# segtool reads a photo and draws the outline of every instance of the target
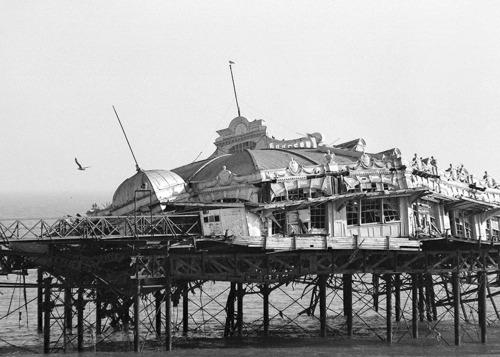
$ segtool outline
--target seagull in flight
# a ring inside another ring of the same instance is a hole
[[[78,161],[76,157],[75,158],[75,163],[76,163],[78,167],[77,169],[81,171],[83,171],[90,167],[91,166],[82,166]]]

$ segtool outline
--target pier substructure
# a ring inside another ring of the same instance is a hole
[[[126,345],[133,336],[133,348],[137,351],[153,346],[171,349],[177,337],[192,338],[207,336],[256,336],[260,334],[273,336],[289,331],[325,336],[343,335],[354,338],[358,335],[368,333],[389,343],[397,343],[407,338],[429,338],[449,343],[486,342],[487,326],[499,316],[494,299],[500,292],[495,282],[498,271],[499,253],[497,249],[405,251],[374,251],[350,250],[274,252],[270,255],[260,251],[181,251],[145,248],[129,249],[129,245],[106,245],[102,252],[95,249],[85,258],[83,248],[72,257],[66,250],[53,247],[41,267],[45,272],[33,286],[33,305],[40,307],[43,330],[44,336],[44,351],[102,349],[117,343],[117,334],[125,336],[118,343]],[[69,317],[76,318],[76,337],[69,330]],[[90,263],[90,254],[95,254],[94,265]],[[248,306],[258,306],[252,311]],[[58,333],[65,338],[56,338]]]

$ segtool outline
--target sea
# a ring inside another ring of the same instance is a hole
[[[480,343],[477,329],[474,323],[474,305],[469,312],[469,320],[462,323],[463,334],[461,346],[454,346],[452,316],[445,309],[440,313],[439,321],[420,323],[419,332],[420,338],[415,340],[410,337],[411,317],[404,314],[401,322],[395,323],[393,342],[390,346],[384,341],[385,323],[382,317],[383,307],[379,313],[370,312],[362,296],[354,299],[354,336],[349,338],[342,332],[345,328],[345,319],[340,313],[341,299],[333,290],[328,297],[328,336],[324,338],[319,337],[319,320],[302,312],[309,306],[312,292],[306,285],[296,284],[272,292],[270,314],[272,318],[269,338],[251,329],[259,324],[262,314],[262,300],[255,294],[245,295],[244,305],[245,331],[242,337],[221,338],[221,324],[224,320],[223,305],[228,293],[227,285],[208,282],[204,291],[193,292],[190,296],[190,306],[192,314],[190,325],[193,331],[187,339],[177,332],[174,339],[173,350],[166,355],[173,356],[282,356],[286,357],[311,356],[500,356],[500,324],[493,311],[489,311],[487,344]],[[42,353],[43,339],[36,329],[36,289],[5,288],[0,287],[0,355],[17,356],[28,356]],[[111,193],[71,193],[67,192],[49,193],[24,193],[0,193],[0,220],[48,218],[83,215],[94,203],[102,207],[111,200]],[[121,332],[116,338],[123,342],[117,349],[89,347],[82,353],[75,353],[70,343],[66,351],[58,351],[67,355],[90,356],[138,356],[131,350],[132,332]],[[0,276],[0,283],[36,283],[36,271],[30,271],[28,276],[13,274]],[[149,356],[164,356],[163,347],[144,347],[140,355]],[[174,325],[179,326],[180,307],[173,307]],[[402,298],[404,309],[408,310],[408,291]],[[142,312],[146,319],[150,319],[146,307]],[[143,327],[143,337],[148,338],[147,328]],[[93,345],[88,341],[94,337],[85,336],[87,345]],[[500,297],[495,297],[496,305],[500,307]],[[207,306],[206,310],[196,308],[203,304]],[[54,339],[61,338],[55,334]]]

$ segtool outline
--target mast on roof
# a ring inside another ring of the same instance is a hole
[[[229,61],[229,65],[232,81],[233,89],[235,97],[236,104],[237,108],[238,116],[239,118],[241,116],[240,109],[238,101],[236,89],[235,84],[234,77],[232,69],[232,65],[236,63],[232,61]]]
[[[131,153],[134,160],[135,161],[136,171],[141,171],[133,151],[130,143],[127,136],[123,126],[115,108],[114,105],[112,107],[117,118],[120,126],[125,138]]]

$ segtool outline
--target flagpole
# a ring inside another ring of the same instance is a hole
[[[239,116],[241,116],[240,109],[238,101],[236,89],[235,84],[234,77],[232,69],[232,64],[234,64],[234,62],[233,61],[229,61],[229,66],[231,74],[233,89],[235,97],[237,107],[238,115]]]

